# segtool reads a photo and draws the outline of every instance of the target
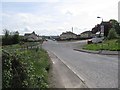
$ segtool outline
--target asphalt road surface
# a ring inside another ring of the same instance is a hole
[[[116,56],[109,56],[105,55],[91,54],[82,52],[74,51],[73,49],[78,46],[83,45],[87,42],[85,41],[69,42],[58,42],[49,40],[49,41],[43,43],[43,48],[53,53],[63,62],[68,66],[69,66],[71,70],[75,72],[83,81],[84,79],[85,84],[90,88],[118,88],[118,57]]]
[[[50,52],[48,52],[49,55],[51,59],[52,63],[51,62],[52,66],[50,69],[49,78],[49,84],[50,88],[87,88],[87,87],[81,79],[70,69],[60,60],[59,59],[57,56]]]

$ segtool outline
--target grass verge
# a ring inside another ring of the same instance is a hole
[[[46,88],[50,87],[48,85],[48,73],[50,65],[49,61],[49,57],[47,53],[44,49],[40,48],[24,49],[26,50],[22,49],[22,50],[16,48],[21,47],[18,45],[14,45],[11,47],[12,46],[3,47],[3,50],[6,52],[2,52],[3,70],[2,69],[3,81],[3,88],[38,88],[43,89],[41,88]],[[7,72],[9,72],[9,76],[8,74]],[[8,54],[4,53],[7,52]]]
[[[105,50],[116,51],[120,51],[120,40],[116,39],[112,40],[106,40],[102,43],[94,44],[88,44],[83,47],[83,49],[88,50],[98,51],[99,50]]]

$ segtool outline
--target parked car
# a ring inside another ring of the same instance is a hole
[[[96,36],[92,38],[92,43],[102,43],[102,42],[104,38],[105,37]]]

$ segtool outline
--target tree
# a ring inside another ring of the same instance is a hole
[[[113,19],[112,18],[109,22],[111,23],[113,29],[114,28],[116,32],[120,37],[120,26],[118,22],[119,21],[117,21]]]
[[[14,32],[12,37],[13,41],[13,44],[15,44],[19,43],[20,40],[18,31],[17,31],[15,32]]]
[[[11,42],[11,38],[9,30],[5,29],[3,31],[5,35],[3,36],[2,41],[2,45],[9,45],[13,42]]]
[[[117,34],[114,28],[111,28],[108,34],[108,37],[106,37],[110,40],[111,39],[116,39],[117,38]]]
[[[5,29],[3,31],[5,35],[5,38],[7,38],[10,34],[9,30]]]
[[[10,32],[9,30],[5,29],[3,30],[5,35],[3,36],[2,41],[2,45],[8,45],[15,44],[19,43],[20,39],[19,40],[19,35],[18,31],[14,32]],[[12,34],[11,35],[11,33],[12,33]]]

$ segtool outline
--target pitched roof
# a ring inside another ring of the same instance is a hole
[[[60,35],[68,34],[72,34],[77,35],[75,33],[68,31],[70,32],[64,32]]]
[[[34,30],[32,33],[25,33],[24,36],[28,36],[32,34],[36,35],[35,36],[39,36],[36,34],[35,34]]]
[[[90,31],[85,31],[80,34],[91,33],[93,32]]]

